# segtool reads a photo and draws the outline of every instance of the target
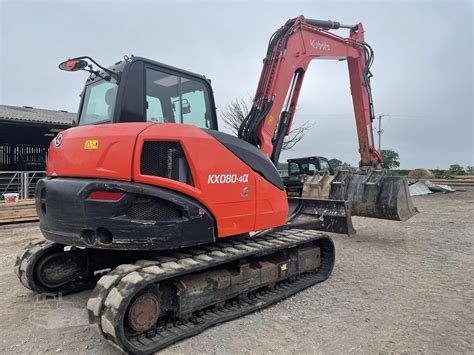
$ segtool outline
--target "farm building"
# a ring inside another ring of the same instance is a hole
[[[20,107],[14,106],[0,105],[0,200],[4,193],[10,192],[19,193],[21,198],[28,198],[32,196],[37,179],[44,176],[48,148],[51,141],[57,133],[72,126],[77,114],[68,112],[34,108],[26,106]]]
[[[44,170],[48,147],[50,142],[58,132],[71,127],[76,117],[75,113],[34,108],[26,106],[20,107],[14,106],[0,105],[0,171]]]

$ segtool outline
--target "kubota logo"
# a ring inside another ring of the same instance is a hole
[[[315,49],[319,49],[325,51],[330,51],[330,45],[325,42],[319,42],[319,40],[310,40],[310,45]]]
[[[59,147],[61,145],[62,141],[62,134],[60,133],[58,133],[56,137],[54,139],[54,143],[55,147]]]

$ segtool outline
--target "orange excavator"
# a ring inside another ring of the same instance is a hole
[[[151,353],[212,326],[262,308],[328,278],[333,268],[335,255],[333,241],[322,231],[352,234],[351,214],[403,221],[416,213],[408,194],[406,179],[385,176],[380,169],[381,157],[373,145],[372,122],[374,117],[370,85],[370,68],[374,53],[365,41],[362,24],[347,26],[337,22],[306,19],[301,16],[286,22],[270,39],[252,109],[242,124],[237,137],[218,131],[216,113],[210,81],[203,76],[139,57],[127,57],[107,69],[89,57],[74,58],[61,63],[59,68],[66,71],[84,70],[90,74],[82,93],[77,126],[59,133],[51,143],[47,166],[47,177],[39,182],[36,193],[36,205],[44,240],[31,243],[17,256],[16,273],[25,286],[38,293],[70,293],[94,287],[87,305],[90,320],[111,343],[128,353]],[[284,138],[290,130],[305,72],[312,59],[338,59],[348,63],[361,158],[360,165],[368,170],[367,174],[342,173],[334,178],[329,199],[288,198],[276,168]],[[344,39],[330,31],[339,28],[349,28],[350,36]]]

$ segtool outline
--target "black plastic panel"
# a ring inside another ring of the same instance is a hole
[[[243,140],[228,134],[212,130],[202,129],[207,133],[213,137],[222,144],[253,170],[260,174],[268,181],[278,188],[284,191],[285,187],[276,168],[272,162],[264,153],[254,146]]]

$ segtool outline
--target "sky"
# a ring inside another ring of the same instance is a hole
[[[375,113],[387,115],[382,120],[382,149],[392,149],[400,154],[401,168],[446,168],[451,164],[474,165],[473,58],[473,3],[469,1],[287,1],[283,2],[259,1],[177,1],[173,2],[151,1],[0,1],[0,104],[63,110],[77,112],[80,92],[87,77],[86,73],[68,73],[58,70],[57,65],[65,59],[82,55],[89,55],[105,66],[115,63],[125,55],[138,55],[205,75],[212,80],[218,115],[233,99],[247,98],[255,92],[269,38],[287,19],[301,15],[307,18],[328,19],[350,24],[363,22],[366,40],[375,50],[372,84]],[[312,61],[306,74],[294,120],[296,126],[308,120],[314,125],[293,151],[283,152],[280,160],[301,156],[320,155],[357,165],[359,160],[357,137],[346,61]],[[348,30],[338,30],[338,34],[346,37]],[[221,120],[220,129],[228,132]]]

